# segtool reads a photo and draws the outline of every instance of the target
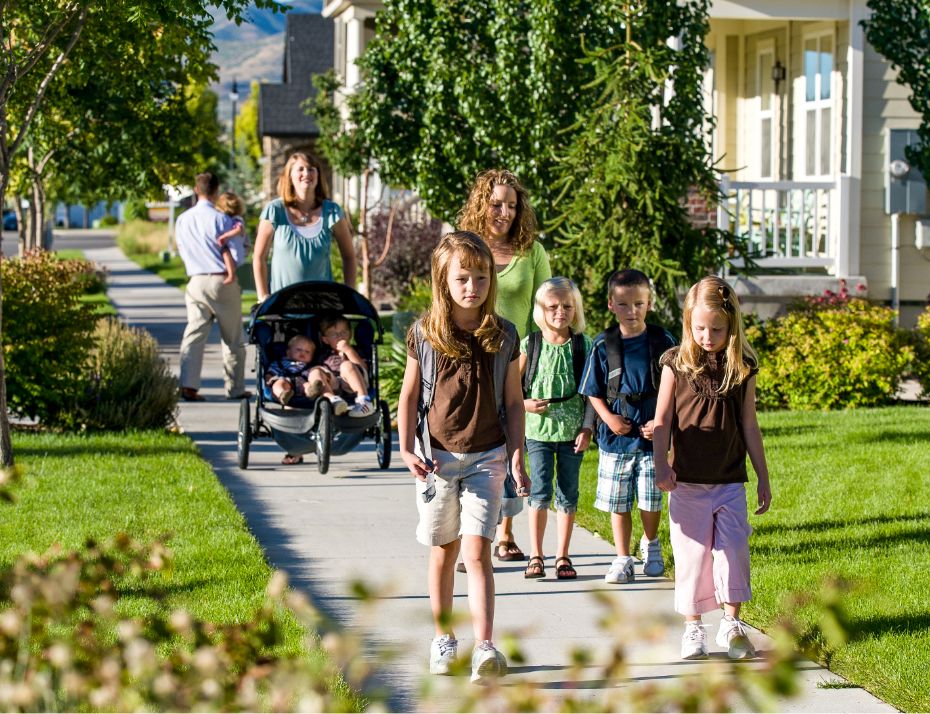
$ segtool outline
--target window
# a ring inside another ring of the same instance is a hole
[[[832,101],[833,39],[831,34],[806,37],[803,44],[803,122],[805,141],[805,175],[810,176],[829,176],[832,172],[831,162],[832,150]]]
[[[776,144],[777,138],[777,97],[772,76],[772,68],[775,62],[774,41],[759,47],[757,52],[756,71],[756,85],[758,96],[759,178],[771,178],[776,174],[775,163],[777,152]]]

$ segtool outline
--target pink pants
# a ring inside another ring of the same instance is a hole
[[[743,483],[713,485],[678,483],[677,487],[669,496],[670,535],[675,561],[675,610],[683,615],[697,615],[717,609],[723,603],[736,603],[751,600],[748,538],[751,532],[748,521],[745,488]]]

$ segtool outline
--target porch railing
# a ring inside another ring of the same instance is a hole
[[[725,176],[720,183],[725,200],[718,208],[718,226],[749,238],[757,263],[762,267],[795,268],[825,267],[834,272],[838,266],[840,204],[840,181],[729,181]]]

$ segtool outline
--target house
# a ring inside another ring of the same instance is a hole
[[[289,155],[298,149],[316,154],[313,143],[320,134],[315,122],[301,105],[316,93],[311,82],[312,75],[324,73],[333,67],[334,45],[333,21],[317,14],[301,13],[287,13],[286,18],[285,41],[283,61],[283,81],[279,83],[262,83],[259,88],[259,132],[262,142],[264,160],[263,173],[263,193],[266,201],[276,197],[277,179]]]
[[[721,225],[749,234],[760,255],[761,275],[740,282],[740,291],[756,300],[757,312],[771,313],[776,304],[801,295],[836,290],[842,278],[852,293],[857,285],[866,286],[869,298],[900,304],[902,324],[911,324],[925,305],[930,283],[930,249],[917,247],[918,214],[925,213],[926,186],[914,168],[898,179],[889,176],[890,150],[909,137],[899,130],[915,130],[921,121],[908,102],[909,89],[895,83],[896,71],[867,43],[861,23],[869,11],[864,0],[715,0],[710,11],[710,30],[705,40],[713,58],[707,77],[712,114],[717,118],[711,149],[719,161],[729,202],[718,214]],[[886,187],[910,192],[911,203],[895,207],[903,213],[896,217],[886,214]]]
[[[738,289],[751,309],[767,317],[798,297],[839,290],[842,280],[853,294],[860,285],[870,298],[901,306],[901,324],[911,324],[925,305],[930,287],[930,222],[924,227],[919,215],[926,213],[926,188],[917,170],[898,165],[900,177],[890,175],[888,167],[909,137],[903,130],[916,130],[921,120],[908,103],[908,89],[895,83],[896,71],[866,42],[861,22],[869,13],[865,0],[714,0],[710,9],[710,28],[705,40],[713,58],[706,74],[708,110],[716,119],[710,147],[721,171],[721,185],[729,199],[707,217],[706,206],[692,206],[697,217],[750,236],[759,258],[759,274],[737,280]],[[344,97],[360,80],[355,62],[374,33],[373,18],[383,3],[369,0],[329,0],[322,13],[335,21],[335,67],[345,80]],[[361,189],[357,178],[336,177],[337,191],[344,205],[358,206]],[[887,202],[893,203],[898,215],[886,214]],[[909,198],[900,205],[901,191]]]

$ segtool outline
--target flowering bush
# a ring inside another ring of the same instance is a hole
[[[921,398],[930,398],[930,307],[919,316],[914,333],[914,348],[916,355],[912,369],[913,375],[921,384],[922,391]]]
[[[762,408],[829,409],[874,406],[892,401],[905,372],[915,356],[905,332],[895,327],[895,314],[890,308],[874,305],[865,300],[842,293],[808,299],[791,310],[787,315],[747,329],[749,339],[760,355],[760,370],[757,382],[757,396]]]

